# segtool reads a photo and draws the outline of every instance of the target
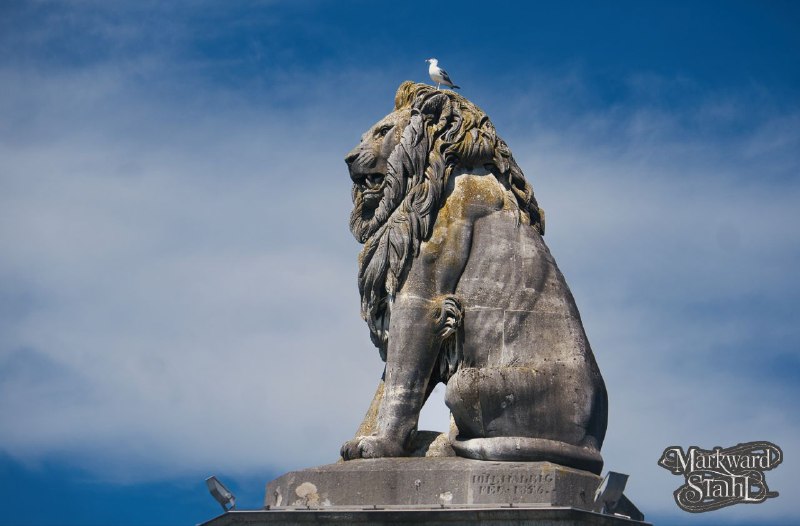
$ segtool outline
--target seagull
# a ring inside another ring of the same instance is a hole
[[[432,80],[437,83],[437,89],[439,89],[441,84],[451,87],[453,89],[460,89],[460,86],[454,85],[446,71],[438,66],[438,60],[435,58],[430,58],[425,61],[430,64],[429,66],[429,75]]]

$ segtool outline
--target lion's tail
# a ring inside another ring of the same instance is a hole
[[[603,460],[599,451],[593,447],[582,447],[565,443],[560,441],[540,438],[520,437],[498,437],[463,439],[451,438],[451,445],[458,456],[479,460],[500,461],[546,461],[599,474],[602,472]]]

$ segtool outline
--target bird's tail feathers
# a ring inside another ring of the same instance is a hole
[[[460,89],[460,86],[454,85],[452,85],[452,89]]]

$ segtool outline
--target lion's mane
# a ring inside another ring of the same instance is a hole
[[[406,81],[398,89],[395,99],[395,111],[410,110],[410,122],[402,132],[400,141],[389,156],[382,198],[373,214],[365,213],[362,196],[353,186],[354,208],[349,222],[353,234],[364,246],[359,256],[358,284],[361,297],[361,314],[369,325],[373,341],[379,348],[384,359],[388,324],[387,306],[401,287],[413,259],[418,255],[420,244],[429,238],[451,174],[458,167],[488,169],[516,198],[519,222],[532,225],[544,234],[544,216],[535,199],[533,190],[515,161],[507,145],[497,134],[487,115],[475,105],[453,91],[436,89],[430,86]]]

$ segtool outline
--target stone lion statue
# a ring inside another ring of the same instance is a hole
[[[363,248],[359,256],[358,280],[362,315],[368,325],[372,340],[386,364],[383,380],[357,436],[342,446],[342,459],[410,456],[421,408],[438,382],[446,383],[446,403],[453,416],[449,442],[457,455],[475,459],[551,462],[599,473],[602,467],[601,447],[607,424],[607,394],[571,292],[543,240],[544,218],[530,185],[486,114],[460,94],[406,81],[397,90],[394,111],[376,123],[363,136],[360,144],[347,155],[354,207],[350,219],[350,229]]]

